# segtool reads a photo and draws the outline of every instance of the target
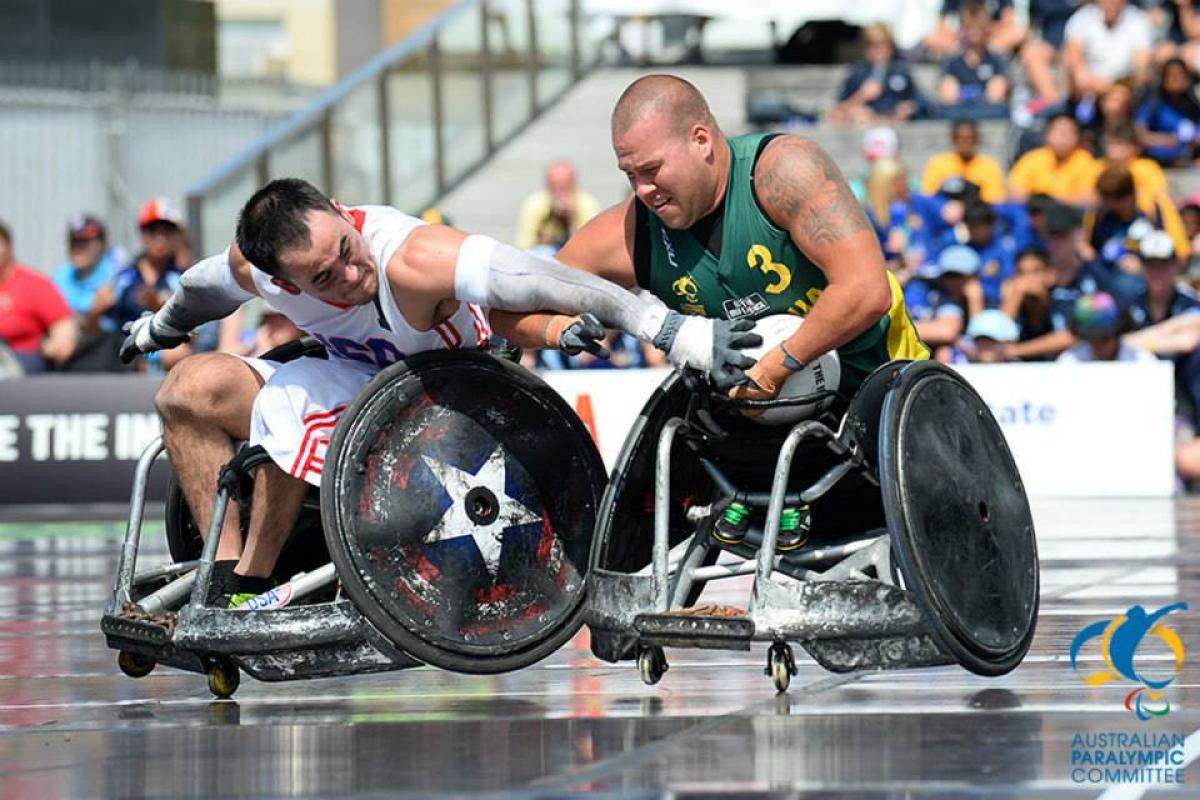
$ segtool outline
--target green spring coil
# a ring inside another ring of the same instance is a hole
[[[800,510],[793,508],[783,509],[780,518],[782,532],[793,532],[799,528],[802,517]]]
[[[739,502],[733,502],[724,510],[724,520],[727,524],[736,526],[746,518],[750,513],[749,507]]]

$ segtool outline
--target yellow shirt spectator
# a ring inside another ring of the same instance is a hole
[[[1124,163],[1133,178],[1139,208],[1148,215],[1154,214],[1156,198],[1169,196],[1167,179],[1161,167],[1154,160],[1139,157]],[[1092,185],[1101,173],[1113,162],[1107,159],[1095,161],[1095,173]]]
[[[1085,205],[1091,201],[1096,177],[1098,173],[1094,157],[1083,149],[1076,149],[1064,159],[1059,159],[1049,147],[1043,146],[1027,152],[1013,166],[1009,174],[1010,198],[1016,202],[1024,202],[1033,194],[1043,193],[1065,203],[1076,205]]]
[[[569,162],[559,161],[551,164],[547,169],[544,188],[527,197],[521,205],[515,244],[524,250],[539,244],[560,248],[574,232],[600,211],[599,203],[593,196],[577,188],[574,168]]]
[[[979,187],[981,200],[991,204],[1002,202],[1005,198],[1004,172],[994,158],[979,153],[980,134],[977,121],[967,119],[959,119],[951,123],[950,138],[952,147],[950,151],[934,155],[926,162],[921,181],[921,191],[927,195],[934,195],[946,181],[952,178],[961,178]]]
[[[946,180],[959,176],[979,187],[981,200],[993,204],[1003,202],[1005,198],[1005,181],[1002,167],[996,160],[987,155],[979,154],[968,160],[964,160],[957,152],[945,152],[930,156],[924,168],[921,181],[922,194],[933,195]]]
[[[1183,259],[1191,255],[1191,243],[1181,217],[1169,195],[1167,179],[1161,167],[1151,159],[1139,157],[1123,163],[1134,181],[1136,201],[1139,210],[1169,234],[1173,241],[1176,254]],[[1095,178],[1099,176],[1112,162],[1106,159],[1096,161]]]

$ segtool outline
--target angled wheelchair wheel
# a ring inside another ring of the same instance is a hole
[[[603,501],[598,524],[595,567],[622,573],[636,573],[651,562],[657,445],[662,428],[672,417],[684,417],[695,397],[679,373],[671,373],[649,398],[630,430],[615,465]],[[722,495],[700,460],[701,456],[715,465],[739,488],[763,492],[770,491],[778,450],[788,428],[763,426],[730,413],[718,419],[729,435],[725,439],[686,444],[677,440],[671,455],[670,545],[675,546],[691,533],[695,525],[687,521],[686,510],[717,500]],[[840,481],[812,506],[813,531],[823,540],[835,544],[838,536],[852,536],[884,525],[878,492],[854,474]],[[810,486],[840,459],[823,445],[802,450],[793,462],[790,484],[793,488]],[[686,603],[694,604],[704,584],[698,581]],[[711,548],[704,563],[712,564],[720,551]]]
[[[999,675],[1014,669],[1026,655],[1035,631],[1039,599],[1039,570],[1033,522],[1024,487],[999,425],[982,399],[959,374],[937,362],[923,361],[901,366],[883,403],[879,441],[880,482],[893,549],[906,585],[925,612],[936,637],[967,670],[984,675]]]
[[[655,460],[659,433],[670,418],[684,415],[692,395],[679,373],[672,372],[649,398],[627,436],[602,501],[595,551],[597,567],[615,572],[634,573],[650,563],[654,532],[653,524]],[[672,506],[670,525],[672,547],[682,541],[693,526],[687,522],[684,509],[708,503],[716,493],[714,485],[696,457],[685,445],[677,444],[673,451],[671,462],[671,484]],[[704,584],[696,584],[686,604],[694,603]],[[720,551],[713,549],[706,555],[705,566],[714,563]]]
[[[431,665],[460,672],[491,673],[519,669],[552,653],[580,627],[596,513],[605,482],[604,465],[585,427],[564,400],[537,377],[518,366],[475,351],[416,354],[384,370],[369,383],[342,416],[329,447],[320,500],[327,544],[347,596],[376,628],[402,650]]]

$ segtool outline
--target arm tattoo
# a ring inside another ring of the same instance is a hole
[[[770,147],[757,168],[756,185],[761,192],[761,199],[773,218],[787,229],[799,232],[811,243],[816,245],[835,244],[860,231],[870,230],[870,224],[838,168],[820,146],[813,142],[795,137],[789,137]]]

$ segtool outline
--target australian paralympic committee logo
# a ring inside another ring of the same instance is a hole
[[[1081,675],[1083,682],[1090,686],[1100,686],[1115,681],[1129,681],[1138,685],[1124,696],[1124,708],[1143,722],[1166,716],[1172,710],[1165,691],[1181,673],[1186,651],[1178,635],[1165,621],[1170,614],[1188,609],[1187,603],[1178,602],[1148,613],[1141,605],[1134,605],[1123,614],[1088,625],[1075,636],[1070,649],[1071,666],[1077,672],[1083,672],[1085,665],[1078,660],[1085,648],[1090,650],[1097,639],[1104,668]],[[1185,738],[1182,734],[1147,728],[1136,731],[1081,731],[1074,734],[1071,747],[1071,780],[1078,784],[1180,784],[1184,782]],[[1150,659],[1156,656],[1161,659],[1169,651],[1170,670],[1160,668],[1153,675]],[[1134,664],[1140,648],[1142,652],[1140,665]]]
[[[1185,648],[1177,633],[1165,624],[1165,618],[1173,612],[1187,610],[1187,603],[1178,602],[1149,613],[1140,605],[1131,606],[1125,613],[1108,620],[1102,620],[1087,626],[1073,640],[1070,653],[1072,668],[1078,672],[1084,666],[1077,662],[1080,652],[1093,640],[1098,638],[1105,669],[1085,674],[1082,679],[1088,686],[1099,686],[1115,680],[1127,680],[1140,685],[1125,696],[1123,705],[1140,720],[1145,721],[1168,714],[1172,707],[1165,697],[1165,690],[1181,672],[1185,656]],[[1173,655],[1173,673],[1168,677],[1153,679],[1138,672],[1134,657],[1148,637],[1158,638]]]

